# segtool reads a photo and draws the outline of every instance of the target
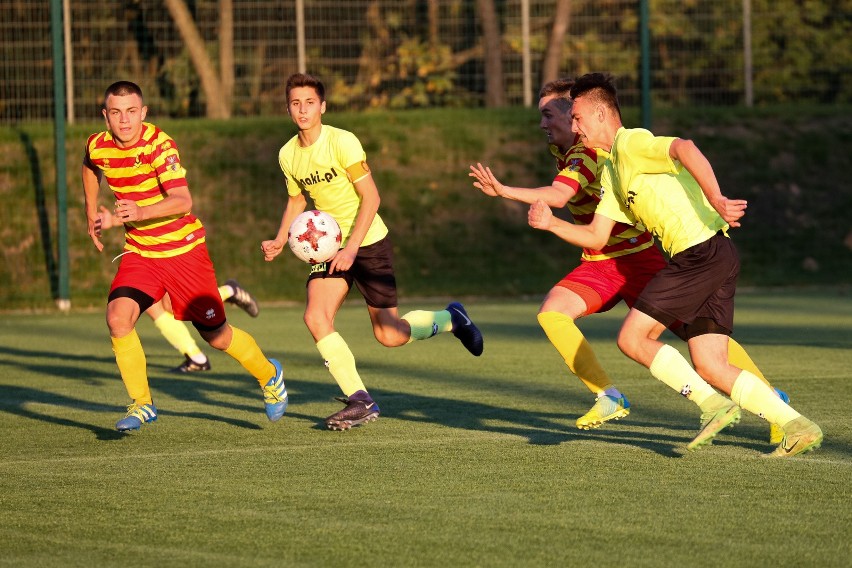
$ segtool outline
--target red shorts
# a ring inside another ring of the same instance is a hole
[[[190,321],[204,329],[216,329],[225,322],[225,309],[219,293],[214,267],[205,244],[201,244],[186,253],[177,256],[164,258],[151,258],[143,257],[136,253],[127,253],[121,257],[119,268],[111,286],[110,292],[121,287],[127,287],[139,290],[158,301],[168,292],[171,300],[174,316],[177,320]]]
[[[562,279],[557,285],[573,291],[583,299],[587,306],[587,314],[607,312],[622,300],[631,308],[647,284],[667,263],[657,248],[653,246],[639,252],[609,259],[594,261],[582,260],[580,265]]]

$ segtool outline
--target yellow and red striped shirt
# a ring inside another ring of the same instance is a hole
[[[88,138],[84,160],[86,165],[102,171],[116,199],[130,199],[142,206],[154,204],[164,199],[169,190],[187,185],[186,172],[181,163],[177,147],[173,139],[153,124],[143,123],[142,135],[136,144],[128,148],[122,148],[116,145],[113,137],[109,131],[93,134]],[[137,253],[144,257],[156,258],[171,257],[182,254],[205,242],[206,232],[201,222],[190,213],[125,223],[125,251]]]
[[[578,142],[564,154],[554,145],[550,146],[551,153],[555,156],[559,172],[554,180],[574,188],[575,194],[568,202],[567,206],[577,224],[590,224],[601,199],[600,175],[609,156],[603,149],[588,148]],[[653,246],[653,237],[640,225],[631,225],[624,223],[616,223],[606,244],[601,250],[583,249],[582,258],[591,261],[613,258],[638,252]]]

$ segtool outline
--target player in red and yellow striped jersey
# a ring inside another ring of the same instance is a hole
[[[130,81],[119,81],[105,91],[103,114],[108,130],[89,136],[86,146],[82,174],[89,235],[97,249],[103,251],[97,202],[101,179],[105,179],[115,197],[114,213],[125,226],[125,248],[109,293],[106,319],[121,377],[132,401],[125,418],[117,422],[116,428],[121,431],[139,429],[143,424],[158,419],[148,382],[145,355],[135,329],[139,316],[168,293],[176,319],[190,321],[210,345],[231,355],[254,376],[263,391],[267,415],[272,420],[278,420],[286,409],[287,398],[281,365],[277,360],[266,358],[252,336],[227,323],[212,263],[207,252],[205,228],[191,212],[192,200],[176,144],[167,134],[152,124],[144,122],[147,112],[141,89]]]
[[[155,326],[169,343],[186,358],[174,371],[184,373],[207,371],[211,369],[211,365],[206,355],[197,344],[184,323],[175,319],[168,294],[154,304],[145,312],[153,321]],[[257,317],[259,310],[258,304],[252,295],[235,280],[230,279],[218,288],[221,299],[225,302],[234,304],[246,311],[252,317]],[[96,235],[98,230],[107,230],[116,226],[124,226],[120,219],[103,206],[101,206],[96,223]]]
[[[692,450],[708,445],[721,430],[740,421],[741,407],[782,428],[784,438],[771,456],[790,457],[819,447],[824,436],[819,426],[782,401],[764,379],[730,360],[729,349],[734,320],[734,300],[740,265],[738,253],[728,234],[729,227],[738,227],[748,203],[724,197],[710,162],[692,141],[673,137],[656,136],[642,128],[625,129],[622,123],[615,86],[609,76],[594,72],[578,78],[569,93],[573,101],[572,128],[588,146],[606,148],[611,155],[600,177],[605,190],[592,221],[583,226],[554,219],[547,204],[538,200],[529,208],[528,223],[535,228],[548,231],[576,246],[593,247],[604,245],[617,223],[641,223],[658,238],[671,259],[646,286],[625,319],[618,337],[618,347],[629,357],[648,368],[653,376],[701,408],[701,429],[686,448]],[[693,366],[672,346],[658,341],[662,332],[678,321],[683,323]]]
[[[537,320],[570,369],[596,397],[595,405],[575,422],[580,429],[595,428],[609,420],[622,418],[630,413],[629,401],[616,387],[598,360],[592,348],[574,321],[589,314],[606,312],[623,300],[631,307],[648,282],[667,263],[654,244],[652,236],[640,225],[616,223],[601,249],[583,248],[580,265],[568,274],[548,292],[539,311]],[[558,173],[550,185],[538,188],[522,188],[505,186],[497,180],[490,169],[479,164],[472,166],[470,176],[475,179],[474,185],[490,196],[497,196],[530,204],[542,199],[550,207],[568,207],[576,224],[588,224],[593,218],[601,198],[600,175],[610,155],[604,150],[585,146],[571,129],[571,100],[568,94],[574,81],[561,79],[543,85],[539,96],[540,126],[547,133],[551,152],[556,159]],[[763,376],[743,348],[731,338],[730,359],[759,377]],[[773,428],[772,441],[780,437],[780,430]],[[674,333],[681,333],[681,329],[674,325]]]

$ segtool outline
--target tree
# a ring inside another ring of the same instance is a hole
[[[495,5],[493,0],[477,0],[476,4],[483,34],[485,73],[486,96],[485,101],[487,108],[506,106],[506,99],[504,84],[502,57],[502,41],[499,20]]]
[[[542,61],[541,80],[542,85],[559,78],[560,74],[560,67],[563,57],[563,50],[564,40],[569,26],[572,6],[572,0],[556,0],[556,5],[554,11],[554,15],[546,50]]]
[[[230,39],[230,54],[220,54],[220,63],[227,60],[231,61],[231,70],[228,76],[231,92],[226,92],[223,88],[223,82],[220,78],[207,52],[206,45],[184,0],[165,0],[166,6],[185,44],[196,71],[200,78],[206,101],[206,117],[211,118],[224,119],[230,117],[231,112],[229,103],[233,94],[233,60],[232,25],[227,35]],[[233,8],[231,0],[220,0],[220,22],[232,22],[233,16]]]

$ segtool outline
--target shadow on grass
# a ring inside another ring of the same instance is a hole
[[[99,404],[40,390],[23,387],[0,386],[0,412],[7,413],[60,426],[83,429],[92,432],[98,440],[111,441],[122,439],[125,435],[111,427],[107,428],[100,424],[92,424],[64,417],[62,410],[50,411],[36,411],[30,408],[33,404],[41,404],[56,407],[110,414],[117,420],[121,417],[121,410],[113,405]],[[242,428],[257,430],[263,429],[253,422],[226,417],[214,413],[198,412],[176,412],[168,409],[164,414],[161,410],[159,415],[177,416],[223,423]],[[257,406],[253,410],[257,412]]]
[[[698,430],[697,416],[686,411],[664,412],[652,407],[634,407],[631,415],[622,421],[608,423],[596,430],[584,431],[576,429],[570,407],[558,413],[516,408],[519,402],[526,405],[541,396],[569,398],[561,389],[536,393],[528,399],[521,386],[463,374],[449,376],[446,370],[416,368],[373,361],[364,366],[370,371],[419,382],[434,382],[439,387],[445,381],[510,398],[515,408],[472,401],[424,395],[379,388],[369,389],[382,408],[382,417],[413,423],[440,425],[454,429],[514,436],[525,439],[532,445],[553,445],[590,441],[632,446],[666,457],[683,457],[687,443]],[[155,399],[165,394],[177,401],[185,400],[209,406],[210,412],[177,412],[172,409],[180,402],[158,407],[162,416],[176,416],[227,424],[245,429],[262,430],[255,422],[222,416],[222,410],[245,412],[255,420],[263,413],[262,396],[255,380],[244,371],[179,374],[162,365],[149,365],[150,383]],[[56,425],[91,431],[99,440],[110,441],[125,437],[112,429],[112,418],[118,419],[123,411],[120,405],[100,404],[43,390],[14,386],[0,386],[0,411]],[[318,382],[291,376],[286,379],[292,401],[287,416],[316,422],[314,428],[324,430],[323,416],[299,414],[299,405],[328,401],[330,414],[342,407],[332,398],[340,393],[334,381]],[[754,424],[726,431],[717,438],[714,445],[742,447],[764,454],[772,449],[766,441],[768,426]],[[67,379],[84,380],[93,387],[104,386],[104,380],[121,381],[117,376],[66,366],[24,365],[26,369]],[[63,417],[63,411],[35,411],[34,403],[110,414],[109,427],[96,423],[87,423]],[[15,355],[43,361],[56,353],[14,349]],[[115,363],[109,359],[62,354],[61,361]],[[829,438],[825,445],[848,456],[851,449]],[[282,358],[302,364],[313,363],[315,355]]]

